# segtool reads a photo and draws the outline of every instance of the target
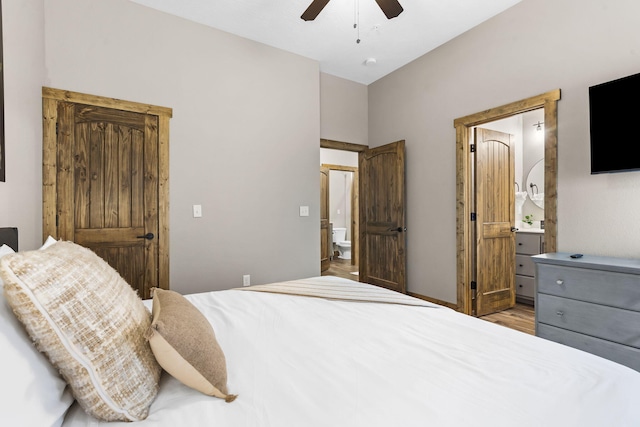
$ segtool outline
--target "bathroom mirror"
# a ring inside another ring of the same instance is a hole
[[[526,180],[526,190],[531,201],[537,206],[542,209],[544,209],[544,159],[541,159],[533,165],[528,174]]]

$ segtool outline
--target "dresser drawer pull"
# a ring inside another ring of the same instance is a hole
[[[561,279],[558,279],[556,282],[557,285],[561,285],[565,282]]]
[[[564,312],[562,311],[558,311],[555,313],[559,316],[563,316],[564,314]]]

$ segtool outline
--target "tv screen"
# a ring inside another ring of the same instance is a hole
[[[640,170],[640,138],[635,127],[640,120],[640,73],[593,86],[589,88],[591,167],[591,173],[596,174]]]

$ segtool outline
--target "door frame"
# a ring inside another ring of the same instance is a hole
[[[545,252],[556,252],[557,242],[557,102],[561,97],[560,88],[539,95],[463,117],[453,120],[456,131],[456,220],[457,272],[457,309],[466,314],[472,314],[472,295],[471,282],[475,263],[474,238],[471,220],[475,188],[473,184],[470,143],[471,137],[470,133],[473,127],[544,107],[544,123],[545,179],[544,186]]]
[[[333,247],[330,223],[330,170],[322,164],[320,170],[320,192],[321,196],[320,205],[320,233],[321,247],[320,266],[321,274],[326,271],[329,270],[331,261],[333,257]],[[326,229],[326,234],[322,233]]]
[[[351,223],[349,227],[349,234],[351,237],[351,250],[352,254],[351,259],[351,265],[358,265],[359,253],[359,181],[358,168],[356,167],[327,164],[323,164],[320,166],[327,168],[329,171],[329,179],[330,177],[330,172],[333,171],[352,172],[353,174],[350,205],[351,213]],[[329,196],[331,193],[329,190]]]
[[[344,170],[354,172],[354,187],[352,191],[352,224],[351,228],[352,232],[352,254],[351,265],[358,265],[360,257],[359,244],[360,246],[359,221],[359,209],[353,209],[353,203],[357,202],[359,207],[359,175],[358,168],[348,167],[333,165],[323,165],[330,168],[330,170]],[[367,145],[357,144],[338,141],[325,139],[320,139],[320,148],[324,148],[361,153],[369,148]],[[354,224],[354,214],[356,222]]]
[[[158,206],[158,285],[164,289],[169,289],[169,122],[172,115],[172,109],[163,107],[57,89],[42,86],[43,120],[43,183],[42,230],[43,242],[49,235],[57,239],[57,190],[56,184],[58,168],[57,159],[57,106],[59,102],[65,102],[103,107],[157,116],[158,123]]]

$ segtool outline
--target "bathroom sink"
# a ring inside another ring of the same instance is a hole
[[[544,194],[542,193],[538,193],[531,196],[531,200],[539,207],[543,209],[544,209]]]

